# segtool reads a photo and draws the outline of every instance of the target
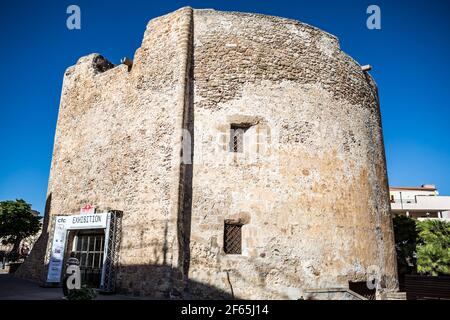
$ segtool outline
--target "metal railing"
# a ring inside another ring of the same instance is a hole
[[[399,198],[395,199],[391,199],[391,201],[389,202],[393,203],[410,204],[417,203],[417,198],[411,199],[404,199]]]
[[[415,198],[402,198],[400,194],[400,198],[391,198],[390,201],[392,203],[411,204],[417,204],[419,198],[434,198],[437,196],[431,195],[417,195],[413,197]]]

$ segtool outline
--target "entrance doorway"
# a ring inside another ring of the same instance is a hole
[[[80,264],[81,281],[82,285],[87,285],[91,287],[98,288],[100,287],[103,264],[104,247],[105,237],[103,230],[87,230],[85,231],[78,231],[75,236],[73,249]]]

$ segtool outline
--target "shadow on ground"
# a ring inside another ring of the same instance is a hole
[[[116,294],[99,294],[95,300],[167,300],[171,299],[180,300],[186,299],[193,300],[212,299],[227,300],[234,299],[233,295],[229,292],[220,289],[213,286],[190,280],[181,280],[179,271],[168,266],[138,265],[140,266],[126,266],[118,269],[118,279],[116,279]],[[40,283],[16,277],[12,274],[0,274],[0,300],[61,300],[63,296],[62,288],[56,288],[44,287]],[[134,283],[129,279],[140,279]]]
[[[31,281],[17,278],[10,274],[0,274],[0,300],[62,300],[63,297],[62,288],[53,288],[41,287],[38,283]],[[131,300],[136,298],[120,295],[98,295],[96,300]]]

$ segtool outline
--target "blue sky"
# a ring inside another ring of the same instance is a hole
[[[91,1],[42,1],[2,0],[0,14],[0,64],[0,200],[22,198],[31,203],[33,208],[43,212],[46,194],[63,74],[67,67],[74,64],[79,57],[94,52],[100,53],[116,64],[124,56],[131,57],[139,46],[148,20],[187,5],[197,8],[207,8],[260,13],[288,17],[316,26],[339,37],[342,49],[362,64],[370,64],[374,67],[371,72],[379,86],[390,185],[420,185],[424,183],[435,183],[443,194],[450,195],[450,89],[450,36],[449,1],[368,1],[360,0],[328,1],[320,0],[298,1],[273,0],[245,1],[146,1],[142,0],[112,1],[101,0]],[[381,7],[382,30],[370,30],[366,28],[366,9],[371,3]],[[66,9],[71,3],[81,7],[81,30],[67,30],[66,25]]]

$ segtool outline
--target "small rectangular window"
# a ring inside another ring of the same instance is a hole
[[[366,281],[352,282],[351,280],[349,283],[349,289],[366,298],[369,300],[375,300],[376,298],[376,290],[375,288],[371,289],[369,289]]]
[[[230,130],[230,152],[241,153],[243,152],[244,146],[244,135],[246,131],[251,127],[247,125],[238,124],[240,125],[232,124]]]
[[[224,235],[224,250],[226,254],[241,254],[242,250],[242,226],[241,224],[237,224],[229,223],[225,222]]]

